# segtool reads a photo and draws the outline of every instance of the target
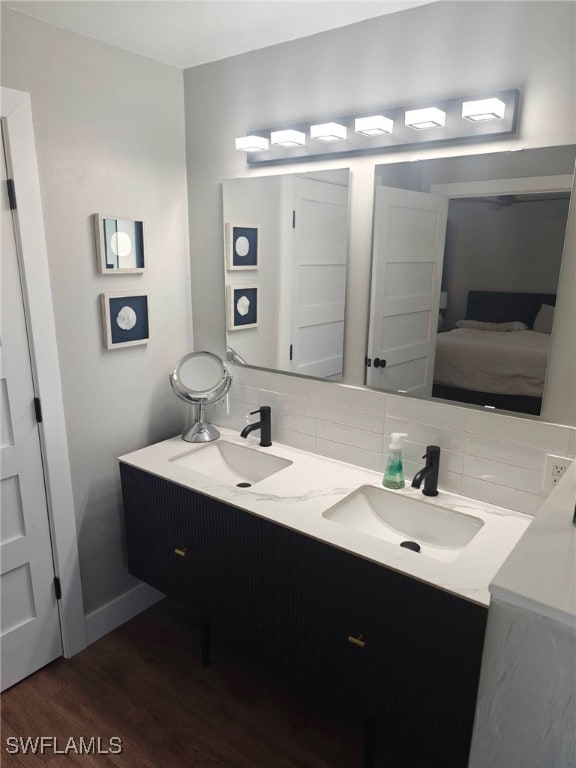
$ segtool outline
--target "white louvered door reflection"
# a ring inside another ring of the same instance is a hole
[[[38,425],[35,416],[33,382],[14,227],[8,199],[6,165],[3,142],[0,161],[2,173],[1,185],[2,247],[1,255],[0,398],[0,458],[1,476],[0,537],[0,610],[1,689],[4,690],[62,654],[62,646],[58,610],[54,586],[54,572]]]

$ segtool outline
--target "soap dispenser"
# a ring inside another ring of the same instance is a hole
[[[389,450],[386,468],[383,479],[383,486],[392,489],[402,489],[405,485],[402,458],[402,452],[400,440],[408,434],[395,432],[391,436],[391,442],[389,446]]]

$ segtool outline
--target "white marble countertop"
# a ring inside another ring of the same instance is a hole
[[[381,486],[382,477],[379,473],[277,443],[269,448],[260,448],[257,436],[245,440],[229,429],[221,428],[221,439],[290,460],[292,465],[246,489],[226,484],[170,461],[186,452],[202,450],[204,446],[187,443],[178,436],[120,457],[119,461],[201,493],[392,569],[483,606],[488,606],[490,601],[489,584],[533,519],[520,513],[443,491],[436,497],[426,499],[421,492],[408,486],[401,490],[384,492],[404,495],[481,518],[485,524],[458,557],[451,562],[438,561],[324,518],[321,514],[361,485]]]
[[[576,526],[573,522],[576,500],[576,462],[572,462],[565,475],[549,496],[532,524],[522,537],[495,577],[489,591],[496,598],[537,613],[572,628],[576,628]]]

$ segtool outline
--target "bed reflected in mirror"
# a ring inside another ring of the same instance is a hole
[[[366,384],[371,387],[536,415],[540,415],[569,207],[575,154],[573,146],[508,153],[385,165],[377,167],[376,180],[370,321]]]

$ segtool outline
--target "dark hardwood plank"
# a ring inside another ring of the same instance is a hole
[[[76,768],[289,768],[353,768],[362,766],[362,726],[337,704],[305,686],[282,675],[245,651],[235,650],[232,644],[214,635],[211,666],[202,668],[200,656],[200,627],[191,624],[185,611],[165,600],[69,660],[59,659],[2,694],[2,765],[6,768]],[[118,755],[21,755],[9,755],[5,750],[7,736],[25,737],[56,736],[61,748],[70,736],[101,737],[104,746],[113,735],[123,739],[123,752]]]

